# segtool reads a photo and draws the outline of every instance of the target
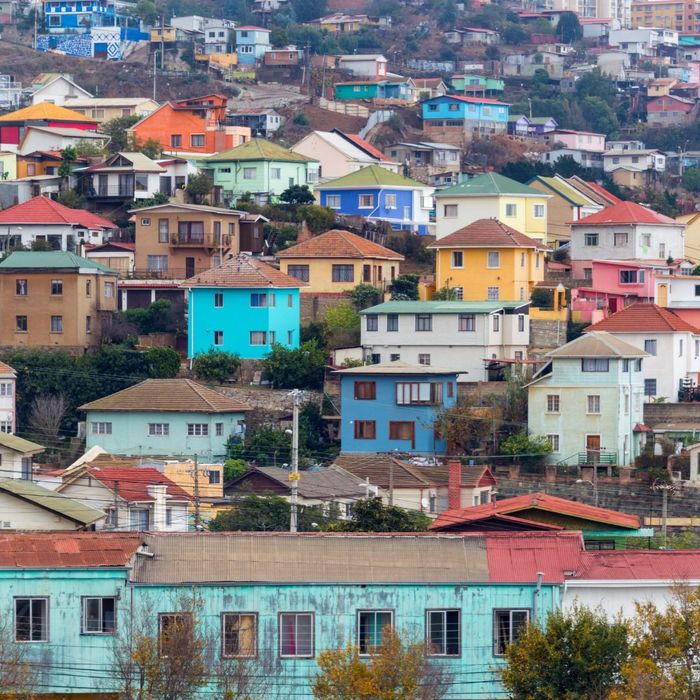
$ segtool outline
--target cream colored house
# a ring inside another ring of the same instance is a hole
[[[692,213],[682,215],[675,217],[676,221],[685,225],[684,253],[684,257],[699,265],[700,263],[700,210]]]
[[[114,97],[106,98],[84,97],[66,100],[66,106],[79,113],[91,117],[101,123],[107,122],[117,118],[135,116],[144,117],[156,110],[160,105],[152,99],[144,97]]]
[[[32,460],[34,455],[44,451],[44,447],[35,443],[11,434],[0,431],[0,463],[1,467],[0,476],[15,479],[31,479],[33,474]]]

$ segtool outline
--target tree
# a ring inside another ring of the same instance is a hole
[[[315,200],[313,194],[307,185],[300,185],[296,184],[289,187],[280,194],[280,200],[287,203],[296,205],[307,204],[312,204]]]
[[[537,622],[530,623],[505,650],[505,666],[500,673],[503,683],[512,700],[607,700],[611,692],[621,685],[623,667],[629,656],[628,629],[622,620],[609,620],[603,612],[577,607],[568,613],[558,610],[549,613],[543,629]]]
[[[583,73],[575,85],[577,96],[581,99],[588,97],[597,97],[607,101],[609,103],[613,101],[617,94],[617,89],[614,81],[608,76],[602,73],[600,69],[596,67],[593,70]]]
[[[138,115],[129,115],[131,116],[119,117],[104,123],[101,128],[101,131],[110,137],[107,147],[111,153],[127,150],[129,146],[127,130],[139,121],[141,117]]]
[[[582,100],[581,106],[582,112],[591,129],[599,133],[610,135],[614,134],[619,128],[619,122],[616,114],[614,110],[607,101],[602,98],[596,97],[587,97]]]
[[[159,158],[162,153],[162,147],[161,143],[157,140],[153,138],[149,138],[141,145],[139,145],[138,150],[149,158],[154,159]]]
[[[458,300],[457,293],[454,288],[452,288],[447,285],[437,290],[433,294],[432,299],[438,301],[454,301]]]
[[[682,180],[682,184],[685,189],[691,192],[696,193],[700,192],[700,168],[687,168],[683,174]]]
[[[557,24],[556,33],[561,42],[566,43],[573,43],[579,41],[583,38],[583,30],[577,14],[573,12],[563,12],[560,16],[559,20]]]
[[[39,678],[29,653],[32,645],[15,643],[12,615],[5,614],[0,620],[0,697],[10,700],[29,700],[33,697]]]
[[[154,346],[147,349],[144,353],[146,360],[149,365],[149,376],[153,378],[176,378],[181,368],[181,359],[179,353],[170,347]]]
[[[326,0],[291,0],[291,4],[296,21],[300,23],[304,23],[322,16],[326,13],[328,4]]]
[[[397,506],[388,506],[383,504],[381,498],[372,498],[358,501],[354,504],[351,521],[339,521],[329,528],[335,531],[356,532],[420,532],[428,530],[431,522],[430,518],[419,512],[406,510]]]
[[[206,173],[200,173],[189,177],[186,189],[187,193],[192,197],[195,202],[201,204],[204,200],[212,191],[214,184],[212,177]]]
[[[158,18],[158,9],[153,0],[139,0],[133,14],[147,25],[154,25]]]
[[[477,447],[481,439],[488,434],[487,422],[491,422],[490,418],[485,415],[480,415],[478,410],[460,399],[454,406],[440,410],[436,417],[436,423],[440,435],[446,442],[449,449],[468,454]]]
[[[362,310],[380,303],[382,295],[379,289],[370,284],[364,283],[360,283],[347,293],[358,311]]]
[[[403,274],[394,279],[391,285],[391,300],[418,300],[419,296],[418,285],[421,276],[415,274]]]
[[[397,632],[385,626],[380,645],[371,650],[368,663],[362,659],[357,647],[349,645],[343,649],[323,651],[317,660],[321,671],[312,684],[312,692],[316,700],[441,700],[451,688],[453,679],[442,667],[426,658],[424,645],[419,643],[411,644],[404,642]]]
[[[208,352],[197,355],[193,362],[193,370],[196,378],[219,383],[232,379],[240,366],[241,362],[240,356],[236,354],[222,351],[211,348]]]
[[[224,481],[225,483],[237,478],[246,472],[247,468],[245,460],[241,459],[226,459],[224,462]]]
[[[31,411],[29,419],[29,426],[32,432],[36,434],[41,440],[49,444],[54,444],[57,442],[60,428],[63,420],[66,414],[66,402],[63,394],[44,394],[35,397],[31,405]]]
[[[69,208],[76,209],[83,209],[86,204],[86,198],[82,195],[71,189],[64,189],[59,193],[58,198],[59,203]]]
[[[57,173],[60,177],[64,178],[64,182],[67,182],[72,173],[74,164],[77,158],[77,153],[74,146],[68,146],[60,151],[61,157],[61,161]]]
[[[552,308],[553,300],[553,293],[551,289],[539,287],[535,287],[531,294],[531,305],[536,308]]]
[[[146,308],[138,308],[128,309],[121,313],[125,319],[136,326],[138,333],[144,335],[162,333],[176,333],[183,329],[184,323],[184,305],[181,301],[174,303],[170,300],[160,299],[153,302]]]
[[[330,347],[345,347],[359,344],[361,327],[361,317],[353,305],[347,302],[342,302],[326,310],[324,321],[324,341]]]
[[[319,233],[324,232],[332,228],[335,222],[335,213],[331,208],[311,204],[297,206],[296,219],[299,223],[306,221],[307,225],[312,233]]]
[[[533,436],[529,435],[524,431],[510,435],[501,442],[500,449],[500,453],[504,455],[515,456],[517,460],[525,464],[534,464],[539,462],[543,457],[552,452],[552,444],[546,436]]]
[[[274,344],[270,352],[263,360],[263,378],[271,381],[273,386],[279,388],[289,388],[318,389],[322,388],[326,361],[325,351],[318,347],[315,341],[307,341],[298,348],[294,349],[287,348],[279,344]]]

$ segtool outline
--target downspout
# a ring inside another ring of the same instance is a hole
[[[536,574],[536,589],[534,593],[533,600],[533,616],[535,623],[539,625],[540,609],[541,603],[540,605],[541,590],[544,576],[544,572],[538,571]]]
[[[191,370],[193,366],[194,352],[194,297],[190,289],[188,289],[188,331],[190,336],[188,339],[188,344],[190,345],[189,360],[189,369]]]

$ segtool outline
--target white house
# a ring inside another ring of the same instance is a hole
[[[0,433],[14,433],[16,425],[16,374],[14,369],[5,363],[0,362]]]
[[[643,56],[648,57],[656,56],[661,46],[672,47],[678,47],[679,41],[679,32],[667,29],[640,27],[636,29],[622,29],[609,31],[608,44],[612,47],[618,47],[632,56],[637,57]]]
[[[387,68],[388,62],[386,58],[380,54],[352,54],[338,56],[337,63],[338,68],[348,72],[357,77],[376,79],[386,78],[387,74]]]
[[[69,146],[76,146],[81,143],[89,143],[99,148],[103,148],[107,143],[110,137],[102,133],[71,128],[39,126],[30,125],[25,128],[23,137],[16,151],[21,155],[26,155],[38,151],[60,151]]]
[[[629,306],[588,327],[587,331],[605,331],[644,351],[649,356],[645,359],[643,372],[645,397],[649,400],[662,398],[669,403],[678,401],[680,390],[686,380],[698,387],[700,375],[700,330],[678,316],[672,311],[650,303],[637,303]]]
[[[59,74],[43,84],[34,91],[31,96],[33,106],[42,102],[46,102],[60,106],[65,106],[69,100],[80,98],[92,98],[92,94],[75,83],[69,75]]]
[[[0,460],[1,468],[0,475],[7,478],[32,480],[33,475],[33,456],[45,450],[42,446],[12,434],[0,432]],[[3,516],[0,512],[0,521]]]
[[[362,311],[361,342],[365,358],[375,364],[400,360],[413,365],[427,365],[458,372],[458,382],[489,381],[489,369],[526,359],[529,340],[529,302],[408,301],[390,301]]]
[[[643,171],[652,170],[656,172],[664,172],[666,169],[666,157],[661,151],[653,149],[615,149],[606,151],[603,155],[603,168],[606,173],[622,168]]]

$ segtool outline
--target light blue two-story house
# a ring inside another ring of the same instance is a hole
[[[428,365],[413,365],[400,361],[339,370],[341,390],[341,451],[366,453],[381,452],[394,452],[424,454],[444,454],[447,444],[436,429],[436,420],[441,411],[454,405],[457,399],[457,374],[454,370],[434,368]]]
[[[261,359],[269,353],[273,345],[278,344],[291,349],[299,347],[300,333],[300,299],[299,288],[307,284],[251,256],[240,254],[231,257],[218,266],[205,271],[186,280],[181,285],[188,290],[188,356],[191,360],[198,355],[213,349],[237,354],[244,359]]]
[[[492,98],[452,95],[444,95],[425,100],[421,105],[421,112],[423,123],[423,133],[427,140],[454,142],[458,142],[485,135],[507,133],[510,104]]]
[[[263,57],[266,51],[271,48],[270,41],[270,30],[262,27],[246,25],[236,28],[236,50],[239,65],[255,65],[257,61]]]
[[[422,234],[429,233],[430,212],[433,208],[433,196],[434,188],[410,179],[377,165],[371,165],[349,174],[324,183],[316,187],[320,204],[346,216],[361,216],[372,221],[386,221],[396,230],[408,230]]]
[[[78,409],[86,413],[86,450],[98,445],[109,453],[130,456],[150,455],[155,456],[184,456],[215,460],[225,457],[227,441],[232,436],[242,437],[245,429],[245,416],[249,407],[221,393],[188,379],[148,379],[140,383],[83,405]]]

